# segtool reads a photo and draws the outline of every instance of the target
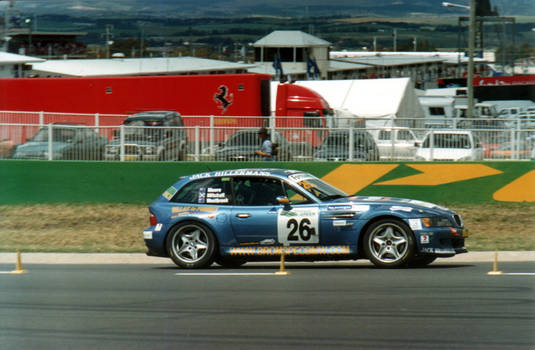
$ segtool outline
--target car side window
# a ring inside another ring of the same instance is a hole
[[[414,139],[412,135],[409,131],[405,130],[399,130],[398,135],[399,140],[407,141],[407,140],[411,141]]]
[[[289,185],[289,184],[285,183],[284,186],[286,194],[287,197],[292,205],[301,204],[313,203],[313,201],[296,190]]]
[[[379,133],[378,139],[381,140],[390,140],[391,138],[391,132],[386,130],[381,130]]]
[[[285,195],[284,192],[281,181],[277,179],[256,177],[236,177],[233,181],[234,196],[235,200],[235,205],[244,206],[261,206],[276,205],[278,204],[277,197]]]
[[[207,179],[197,180],[186,185],[172,198],[171,202],[198,204],[210,204],[227,205],[232,203],[232,191],[230,178],[209,178]]]

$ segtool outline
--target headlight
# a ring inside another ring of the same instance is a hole
[[[63,154],[59,153],[52,153],[52,159],[56,160],[60,160],[63,159]],[[49,153],[47,152],[43,152],[43,154],[42,158],[47,159],[49,158]]]
[[[451,222],[447,218],[443,217],[430,217],[426,218],[421,219],[423,226],[428,227],[445,227],[452,226]]]
[[[115,146],[106,146],[106,153],[113,154],[119,153],[118,152],[119,148]]]
[[[154,154],[155,152],[155,147],[153,146],[147,146],[144,148],[145,154]]]

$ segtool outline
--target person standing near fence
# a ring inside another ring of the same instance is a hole
[[[273,145],[269,137],[269,135],[267,129],[263,128],[261,128],[258,132],[258,134],[261,140],[261,149],[256,151],[256,154],[260,156],[266,161],[272,161],[273,159]]]

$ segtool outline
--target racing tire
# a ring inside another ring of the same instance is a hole
[[[184,222],[172,228],[166,239],[166,243],[168,254],[175,264],[183,268],[191,269],[208,267],[213,263],[215,256],[216,240],[211,230],[202,224],[194,222]]]
[[[406,224],[399,220],[393,219],[383,219],[372,224],[366,231],[363,238],[363,248],[365,253],[368,258],[376,267],[385,268],[396,268],[406,266],[413,257],[415,253],[415,242],[413,234],[411,230]]]
[[[411,267],[424,267],[430,264],[436,260],[437,258],[436,256],[426,255],[422,255],[420,256],[415,256],[409,261],[408,266]]]
[[[241,266],[245,264],[247,261],[246,259],[237,257],[219,256],[215,258],[215,262],[221,266],[225,268],[236,268]]]

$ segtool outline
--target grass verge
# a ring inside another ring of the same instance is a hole
[[[145,248],[141,233],[148,224],[148,208],[143,205],[117,204],[42,204],[36,205],[0,206],[0,251],[15,251],[19,249],[26,252],[144,252]],[[503,204],[443,204],[460,213],[471,234],[466,243],[468,249],[481,251],[496,250],[535,250],[535,204]]]

